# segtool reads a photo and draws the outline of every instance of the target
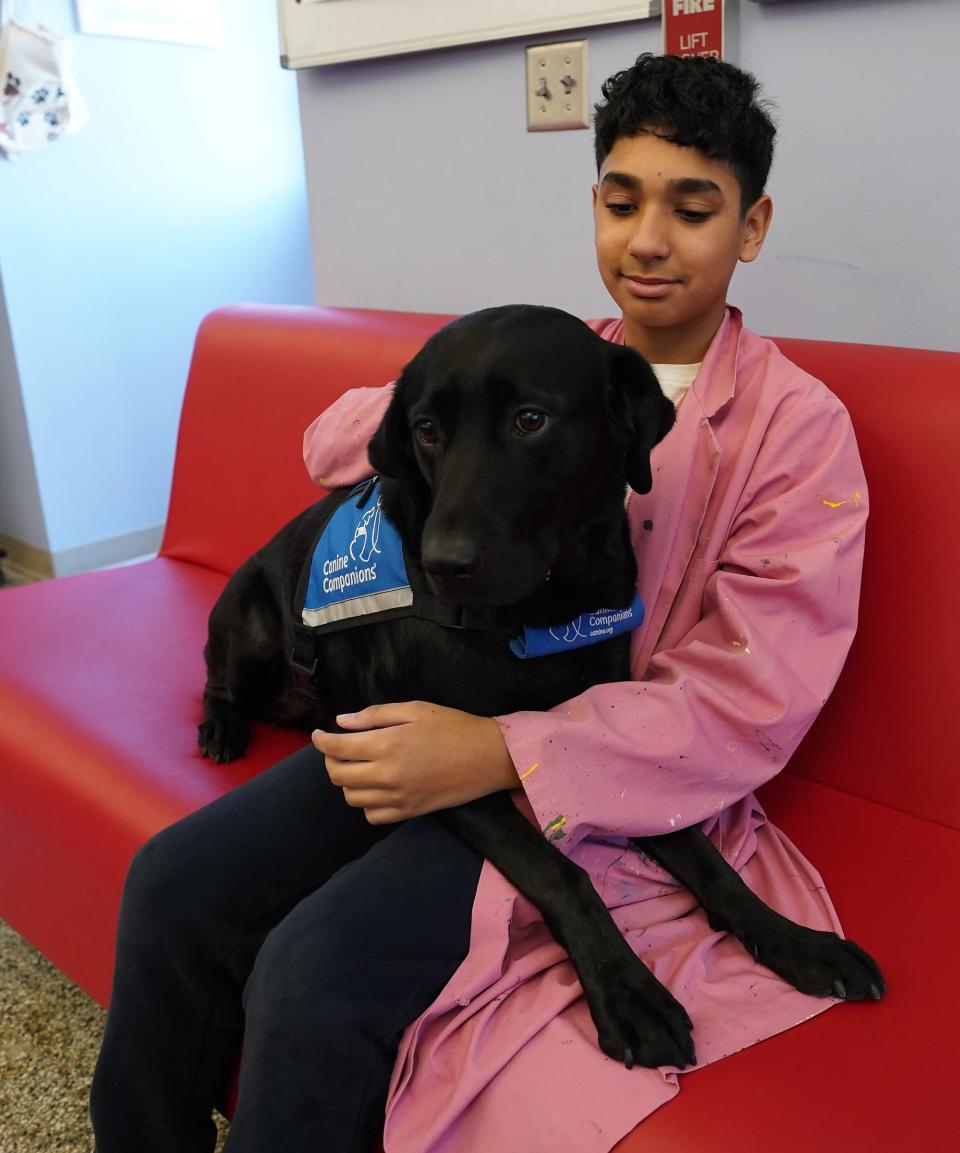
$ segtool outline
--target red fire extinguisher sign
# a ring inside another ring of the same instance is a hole
[[[724,59],[724,0],[662,0],[663,52],[684,57],[702,56]]]

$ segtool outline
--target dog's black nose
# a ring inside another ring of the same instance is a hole
[[[425,571],[434,577],[466,577],[475,573],[480,566],[480,552],[476,543],[461,537],[442,537],[425,543],[422,554],[422,564]]]

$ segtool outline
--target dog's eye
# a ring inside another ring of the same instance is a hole
[[[414,424],[414,432],[421,445],[428,447],[435,445],[438,440],[438,434],[434,424],[431,420],[423,419]]]
[[[539,410],[528,409],[519,411],[515,420],[515,426],[519,432],[525,435],[536,433],[542,430],[547,421],[547,414]]]

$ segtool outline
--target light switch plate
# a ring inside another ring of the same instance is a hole
[[[579,40],[527,47],[526,54],[527,131],[547,131],[589,128],[588,75],[587,40]]]

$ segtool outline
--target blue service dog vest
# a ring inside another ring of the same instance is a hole
[[[321,529],[301,574],[295,609],[302,623],[293,660],[302,670],[312,672],[316,661],[305,662],[313,639],[304,647],[304,637],[400,616],[418,616],[449,627],[491,629],[490,622],[475,620],[454,606],[443,604],[425,590],[411,584],[402,542],[396,529],[382,513],[379,477],[374,477],[345,494]],[[619,609],[602,609],[584,613],[573,620],[548,628],[527,628],[503,636],[518,659],[531,659],[593,644],[635,629],[643,622],[644,610],[639,596],[629,606]]]
[[[397,531],[382,514],[379,478],[353,489],[332,514],[315,542],[310,562],[303,601],[300,611],[303,624],[312,630],[338,624],[344,627],[351,623],[368,623],[394,611],[411,607],[414,602],[414,594],[408,578],[402,543]]]

